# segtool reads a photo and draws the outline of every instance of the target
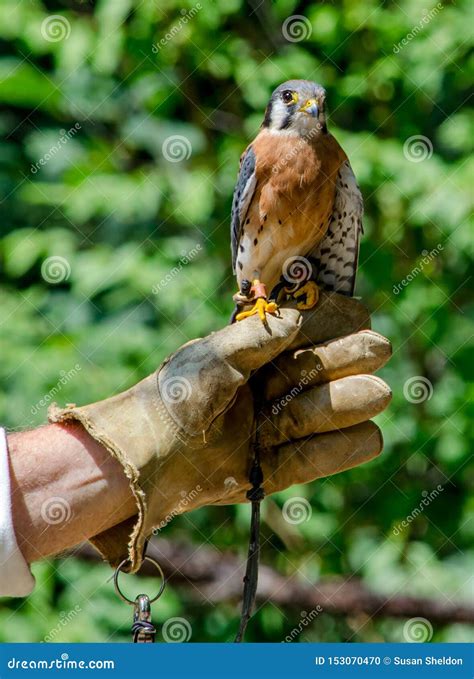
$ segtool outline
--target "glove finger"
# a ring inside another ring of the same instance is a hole
[[[391,398],[391,392],[388,386],[379,378],[372,375],[356,375],[342,378],[323,385],[319,385],[293,396],[290,394],[267,405],[264,411],[264,420],[260,428],[262,444],[275,445],[309,436],[314,433],[320,433],[348,427],[370,419],[385,409]]]
[[[327,382],[351,375],[362,374],[371,374],[385,365],[392,353],[391,344],[385,337],[370,330],[365,330],[354,334],[342,337],[319,346],[283,353],[263,369],[262,381],[265,385],[265,397],[268,401],[292,392],[295,389],[302,391],[314,385]]]
[[[318,434],[294,443],[283,444],[262,459],[262,467],[264,475],[264,488],[267,493],[273,493],[295,484],[304,483],[344,471],[371,460],[378,456],[383,448],[383,438],[380,430],[375,423],[368,421],[342,430],[326,433]]]
[[[168,412],[176,424],[190,435],[200,435],[225,409],[235,396],[237,389],[246,383],[251,373],[284,351],[296,335],[301,324],[301,314],[295,309],[283,309],[279,317],[268,315],[266,325],[256,316],[231,325],[202,339],[190,342],[182,347],[163,364],[158,374],[159,391]]]
[[[320,297],[317,305],[311,310],[301,311],[303,321],[299,332],[291,344],[290,349],[296,349],[303,348],[311,345],[323,343],[331,339],[354,333],[363,329],[370,329],[371,325],[369,313],[366,307],[358,300],[335,293],[320,291]]]

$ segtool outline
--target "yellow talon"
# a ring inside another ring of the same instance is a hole
[[[292,294],[297,303],[297,308],[301,310],[307,310],[313,308],[317,303],[319,299],[319,288],[316,283],[312,281],[308,281]]]
[[[268,302],[265,298],[261,297],[257,299],[253,308],[248,311],[244,311],[236,315],[236,321],[240,321],[251,316],[258,314],[262,322],[266,322],[266,314],[273,314],[277,311],[278,307],[275,302]]]

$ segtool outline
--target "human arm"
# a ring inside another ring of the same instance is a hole
[[[264,485],[267,494],[295,484],[332,474],[374,458],[383,448],[379,428],[368,420],[386,406],[391,396],[387,386],[369,374],[385,363],[390,354],[389,342],[374,332],[356,332],[369,326],[368,315],[360,303],[337,296],[326,296],[318,312],[301,318],[296,311],[284,310],[281,319],[271,320],[273,335],[262,334],[262,326],[249,320],[184,346],[154,374],[126,392],[91,406],[52,411],[51,418],[58,421],[39,429],[10,435],[13,516],[18,542],[28,562],[62,551],[92,536],[103,555],[114,563],[125,554],[131,533],[137,539],[128,546],[136,568],[140,561],[139,546],[155,525],[163,527],[173,515],[207,504],[243,502],[249,486],[247,477],[255,424],[255,409],[250,381],[258,380],[266,398],[262,430],[268,446],[262,462],[265,476]],[[344,338],[332,342],[329,338],[346,334]]]

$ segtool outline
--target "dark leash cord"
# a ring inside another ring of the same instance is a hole
[[[134,622],[131,628],[132,638],[133,643],[139,643],[145,641],[145,643],[154,643],[156,634],[156,629],[152,623],[143,620],[139,620]]]
[[[251,519],[246,571],[243,581],[244,585],[242,601],[242,609],[238,633],[234,642],[239,643],[243,641],[246,629],[252,614],[255,602],[258,582],[258,574],[260,551],[260,505],[265,496],[262,486],[263,480],[263,472],[261,466],[261,446],[259,432],[259,423],[262,403],[262,399],[254,394],[256,409],[256,424],[253,461],[249,474],[249,480],[252,487],[247,491],[246,496],[251,503]]]
[[[251,487],[246,494],[247,499],[251,502],[251,515],[249,541],[245,576],[243,580],[244,584],[242,599],[242,608],[239,629],[234,641],[236,643],[242,642],[255,604],[258,581],[258,575],[260,552],[260,517],[261,503],[265,496],[262,484],[264,479],[261,464],[261,445],[259,429],[264,396],[260,392],[258,385],[254,384],[252,389],[256,414],[255,431],[255,437],[253,449],[253,461],[249,473],[249,479]],[[248,296],[250,292],[250,282],[244,279],[241,286],[240,294],[244,297]],[[241,309],[241,300],[236,300],[236,305],[230,320],[231,325],[236,321],[236,317]]]

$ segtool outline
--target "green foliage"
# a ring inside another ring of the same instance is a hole
[[[271,3],[113,0],[52,2],[5,0],[0,4],[0,171],[2,336],[0,369],[4,387],[0,400],[1,421],[16,430],[44,422],[49,401],[87,403],[113,394],[144,377],[183,342],[220,327],[227,321],[234,285],[229,262],[229,211],[239,156],[258,128],[271,89],[291,76],[315,79],[327,88],[331,129],[347,151],[365,197],[366,215],[357,292],[373,311],[373,327],[393,340],[394,358],[382,373],[395,393],[389,412],[379,418],[385,439],[384,455],[365,467],[280,494],[274,501],[279,505],[296,494],[312,503],[311,521],[291,527],[292,550],[266,525],[263,561],[290,575],[297,568],[309,577],[358,574],[375,590],[465,601],[472,562],[474,468],[468,456],[473,444],[472,300],[469,288],[474,237],[468,221],[472,160],[468,160],[474,122],[463,108],[469,81],[469,2],[447,2],[425,23],[427,8],[421,0],[389,3],[361,0],[312,3],[281,0]],[[34,566],[39,586],[26,601],[7,600],[0,609],[0,639],[40,641],[57,625],[59,612],[81,609],[56,638],[63,641],[126,640],[130,610],[115,599],[106,566],[90,566],[70,558]],[[166,535],[200,542],[209,539],[218,550],[236,549],[243,559],[246,550],[248,508],[204,508],[167,526]],[[212,607],[193,604],[185,590],[169,592],[154,614],[159,621],[183,614],[193,625],[193,640],[229,640],[237,624],[238,609],[234,602]],[[298,640],[402,640],[402,622],[335,619],[322,613]],[[281,641],[299,621],[299,615],[270,606],[259,612],[249,634],[250,640]],[[420,375],[432,385],[432,397],[416,404],[404,396],[408,379]],[[298,14],[307,16],[306,38],[292,43],[281,32],[286,18]],[[406,529],[394,530],[438,483],[444,490]],[[172,134],[186,139],[183,161],[167,160],[167,145]],[[467,640],[464,626],[435,630],[435,640]],[[53,14],[64,18],[62,39],[52,40],[47,28]],[[424,160],[415,163],[407,139],[421,134]],[[424,253],[439,251],[424,264]]]

